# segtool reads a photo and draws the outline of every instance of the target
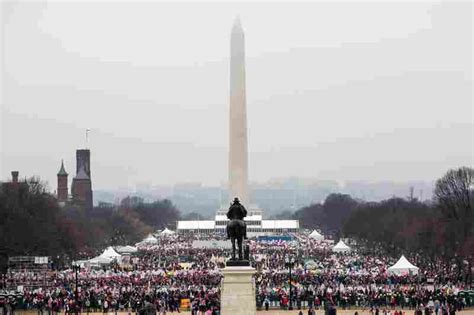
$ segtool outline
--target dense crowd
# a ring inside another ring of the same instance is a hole
[[[331,251],[332,243],[328,241],[317,241],[303,234],[295,234],[292,241],[265,241],[249,240],[252,265],[257,269],[255,280],[257,306],[264,309],[273,308],[288,308],[290,304],[295,308],[325,308],[331,304],[341,308],[354,307],[372,309],[376,313],[385,309],[424,309],[441,314],[473,305],[472,297],[465,293],[469,287],[459,279],[455,266],[433,263],[429,265],[420,265],[419,275],[395,275],[388,272],[388,268],[397,258],[365,253],[355,250],[345,254],[336,254]],[[175,234],[160,238],[156,244],[138,244],[138,251],[123,263],[116,263],[98,268],[83,267],[77,274],[78,290],[75,290],[76,274],[72,269],[58,270],[40,274],[25,271],[6,274],[3,286],[12,289],[22,285],[23,289],[16,297],[0,296],[0,308],[33,309],[56,312],[74,312],[77,307],[85,311],[139,311],[146,307],[151,307],[162,313],[177,311],[183,306],[192,310],[193,314],[218,314],[220,307],[220,285],[222,277],[220,268],[224,267],[225,259],[230,256],[230,250],[225,248],[193,248],[192,244],[195,239],[209,239],[205,236]],[[291,276],[291,293],[289,282],[289,273],[284,258],[290,255],[296,257]],[[28,285],[37,282],[40,277],[45,285]],[[415,262],[422,263],[413,256]]]
[[[441,263],[422,268],[419,274],[415,275],[405,274],[398,275],[389,273],[388,268],[397,260],[380,255],[364,255],[354,251],[348,254],[333,254],[331,243],[318,241],[299,236],[297,242],[252,243],[252,251],[256,260],[255,264],[258,270],[255,278],[257,287],[257,303],[263,306],[268,305],[277,305],[285,309],[290,303],[290,295],[289,276],[284,257],[290,252],[298,258],[291,276],[292,287],[291,301],[293,306],[319,307],[323,307],[325,303],[331,303],[343,308],[354,306],[370,308],[406,308],[429,307],[440,311],[442,305],[449,306],[453,309],[472,306],[472,297],[467,294],[459,294],[470,287],[461,282],[454,266],[447,266]]]

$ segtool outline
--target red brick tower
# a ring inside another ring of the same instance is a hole
[[[62,161],[60,170],[59,171],[57,175],[57,198],[59,202],[66,202],[68,198],[68,174],[65,170],[63,161]]]
[[[72,188],[72,195],[74,203],[76,204],[85,206],[86,210],[91,210],[93,206],[92,194],[91,185],[91,181],[85,170],[83,166],[81,167],[76,175],[73,179]]]
[[[19,173],[18,171],[13,171],[11,172],[12,176],[12,183],[16,185],[17,183],[18,185],[18,181]]]

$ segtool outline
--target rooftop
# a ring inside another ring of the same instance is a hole
[[[67,176],[68,174],[65,170],[64,164],[62,159],[61,163],[61,166],[59,171],[57,175],[60,176]]]

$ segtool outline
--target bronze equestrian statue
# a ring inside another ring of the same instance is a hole
[[[232,256],[231,260],[234,261],[236,260],[236,240],[238,244],[238,260],[240,261],[244,260],[243,253],[243,239],[247,239],[246,229],[246,225],[243,218],[247,216],[247,211],[244,206],[240,203],[239,199],[236,197],[230,207],[227,214],[227,218],[230,220],[227,224],[226,230],[228,239],[231,239],[232,245]]]

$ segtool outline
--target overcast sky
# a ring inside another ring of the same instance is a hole
[[[472,61],[473,55],[472,6],[471,2],[369,3],[358,2],[272,3],[220,3],[87,2],[2,1],[2,56],[1,179],[9,178],[10,170],[19,170],[21,175],[39,175],[55,188],[55,177],[62,158],[71,177],[75,166],[75,149],[85,147],[85,129],[90,128],[93,188],[110,189],[147,184],[154,185],[194,182],[213,185],[227,181],[227,174],[230,29],[236,16],[240,15],[246,38],[247,66],[247,101],[249,137],[249,175],[251,181],[264,181],[275,177],[300,176],[341,181],[354,180],[435,180],[449,168],[473,164],[473,100]]]

